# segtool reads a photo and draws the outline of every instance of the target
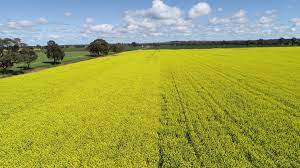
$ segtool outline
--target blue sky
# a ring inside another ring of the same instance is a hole
[[[110,42],[151,42],[177,40],[224,40],[249,39],[290,37],[300,37],[300,0],[208,0],[204,1],[198,0],[94,0],[25,0],[16,0],[4,1],[1,4],[0,33],[0,38],[7,37],[19,37],[25,42],[32,45],[40,44],[44,44],[51,39],[56,41],[61,44],[85,44],[97,38],[104,38]]]

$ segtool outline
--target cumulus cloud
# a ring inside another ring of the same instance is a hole
[[[200,37],[202,39],[219,36],[230,36],[236,38],[246,38],[244,37],[253,38],[254,36],[265,37],[274,37],[278,34],[283,34],[286,32],[295,32],[296,28],[289,26],[281,26],[275,24],[277,17],[277,10],[267,10],[254,21],[250,22],[248,19],[247,12],[242,9],[235,12],[228,16],[220,17],[215,17],[211,16],[208,20],[208,25],[197,23],[194,19],[201,16],[210,14],[212,10],[208,3],[201,2],[193,6],[187,13],[176,6],[171,6],[160,0],[153,0],[151,7],[147,9],[133,10],[126,11],[123,18],[124,24],[119,25],[103,24],[95,24],[93,19],[85,18],[84,30],[84,34],[91,33],[95,33],[105,37],[117,37],[122,35],[122,37],[130,37],[149,38],[154,37],[156,38],[167,39],[179,37],[185,37],[185,39],[189,37],[195,38]],[[298,20],[294,18],[290,21],[295,25],[299,25]],[[265,25],[275,25],[272,27],[268,27]],[[222,11],[222,9],[217,9],[218,11]]]
[[[211,12],[211,8],[209,4],[205,2],[201,2],[197,4],[190,9],[189,14],[189,18],[193,18],[192,19],[205,15],[207,15]]]
[[[223,10],[224,9],[220,7],[218,8],[217,9],[218,12],[222,12]]]
[[[242,9],[238,11],[229,16],[225,17],[213,17],[209,19],[209,24],[205,29],[205,34],[208,36],[230,37],[234,39],[253,39],[253,37],[264,38],[273,38],[278,36],[278,34],[284,34],[283,30],[288,31],[286,30],[291,31],[285,27],[278,27],[280,25],[272,24],[275,26],[271,27],[262,26],[261,22],[268,23],[273,23],[273,18],[272,21],[267,20],[269,19],[264,20],[263,16],[267,16],[270,17],[276,13],[273,11],[266,11],[259,17],[255,20],[250,21],[245,10]],[[276,26],[279,30],[275,30]]]
[[[277,11],[275,10],[269,10],[265,11],[263,15],[259,18],[258,23],[260,26],[269,27],[271,26],[276,22],[277,18]]]
[[[300,26],[300,18],[294,18],[289,21],[295,25],[293,26]]]
[[[7,24],[8,27],[14,29],[21,29],[33,27],[35,24],[34,22],[27,20],[23,20],[19,21],[9,21]]]
[[[42,18],[39,18],[35,21],[27,20],[11,21],[7,22],[6,26],[11,29],[29,29],[34,27],[35,26],[48,24],[48,20],[44,18],[40,17]]]
[[[72,13],[67,11],[67,12],[64,13],[64,16],[68,17],[72,16]]]
[[[90,24],[94,22],[94,19],[90,17],[88,17],[85,19],[85,23]]]
[[[244,24],[248,22],[247,16],[246,15],[246,11],[241,9],[241,10],[238,11],[231,16],[227,17],[220,18],[216,17],[211,17],[213,18],[209,19],[209,23],[213,25],[218,25],[235,24]]]
[[[38,24],[48,24],[48,20],[44,18],[40,17],[36,22]]]
[[[259,23],[261,24],[265,24],[263,25],[268,24],[269,26],[269,24],[274,22],[275,18],[272,16],[263,16],[259,19]]]
[[[90,25],[87,27],[87,31],[90,32],[100,32],[109,33],[113,31],[114,26],[109,24],[99,24],[95,25]]]
[[[278,21],[278,12],[275,10],[268,10],[256,15],[252,20],[248,20],[248,13],[244,10],[233,11],[231,15],[221,15],[224,8],[214,8],[216,15],[212,12],[212,8],[208,2],[199,2],[185,11],[177,6],[173,6],[166,3],[168,1],[158,0],[152,0],[152,4],[149,8],[125,11],[122,22],[118,24],[98,23],[91,17],[87,17],[82,20],[82,26],[58,23],[50,24],[47,19],[42,17],[34,20],[12,20],[0,26],[0,35],[5,33],[5,36],[14,35],[22,38],[23,36],[35,43],[38,41],[46,41],[50,39],[55,39],[62,43],[67,42],[75,43],[79,41],[87,42],[92,40],[96,37],[104,38],[108,40],[116,39],[116,41],[124,41],[128,42],[130,40],[151,41],[186,40],[193,40],[198,39],[203,40],[222,39],[226,39],[230,38],[235,39],[268,38],[287,37],[297,36],[299,34],[300,18],[292,18],[288,24]],[[196,18],[208,15],[206,24],[202,19],[200,23]],[[72,12],[66,12],[63,14],[67,17],[72,16]]]
[[[277,10],[273,9],[271,10],[269,10],[265,11],[265,14],[269,15],[273,15],[277,14]]]
[[[85,37],[87,34],[96,33],[104,33],[108,34],[116,32],[115,31],[115,29],[114,25],[108,24],[102,24],[94,23],[94,19],[90,17],[86,17],[88,18],[85,18],[85,22],[83,26],[84,30],[82,32]]]
[[[297,29],[294,27],[292,27],[291,30],[292,32],[296,32]]]
[[[130,33],[140,33],[149,36],[155,35],[154,36],[165,34],[178,33],[188,33],[190,29],[193,25],[192,25],[191,21],[184,19],[183,12],[178,8],[174,6],[170,6],[166,4],[161,0],[153,0],[151,8],[133,11],[126,11],[124,17],[125,27],[121,30]]]
[[[124,12],[123,23],[119,25],[105,24],[96,24],[92,18],[86,18],[81,33],[84,36],[91,33],[102,37],[116,38],[121,36],[130,38],[135,37],[146,38],[151,37],[156,37],[180,35],[186,35],[190,33],[193,26],[192,21],[188,19],[185,19],[184,12],[175,6],[170,6],[165,3],[161,0],[153,0],[151,8],[145,9],[135,10],[131,10]]]
[[[56,40],[61,38],[61,36],[57,35],[51,35],[49,36],[51,40],[52,39]]]
[[[246,11],[241,9],[242,10],[240,10],[233,15],[232,18],[244,18],[246,15]]]
[[[142,11],[140,12],[143,13],[144,11],[144,15],[147,16],[159,19],[175,19],[182,16],[181,15],[182,13],[180,9],[176,7],[171,7],[167,5],[161,0],[154,0],[152,8],[148,10]]]

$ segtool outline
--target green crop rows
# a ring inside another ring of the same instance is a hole
[[[0,167],[167,167],[300,167],[300,147],[300,105],[299,101],[300,91],[300,48],[254,48],[250,49],[169,50],[132,51],[115,56],[91,60],[45,70],[35,73],[0,79]]]

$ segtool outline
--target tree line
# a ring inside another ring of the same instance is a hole
[[[17,38],[11,39],[13,38],[7,38],[1,39],[0,37],[0,67],[4,73],[9,68],[15,64],[20,63],[24,63],[27,65],[25,68],[30,70],[30,64],[38,59],[38,55],[37,51],[40,50],[45,53],[48,59],[52,59],[54,64],[58,64],[63,60],[65,56],[65,52],[62,45],[61,46],[52,40],[48,41],[46,46],[42,46],[38,45],[34,47],[31,47],[21,41],[21,39]],[[115,53],[119,53],[126,50],[125,49],[124,45],[120,44],[110,44],[102,39],[96,39],[88,45],[87,49],[90,53],[91,56],[104,56],[109,54],[110,52]]]
[[[105,56],[111,53],[118,53],[122,52],[126,50],[152,48],[152,49],[165,48],[202,48],[235,47],[244,47],[267,46],[300,46],[300,39],[295,38],[287,39],[282,38],[278,39],[270,39],[248,40],[221,41],[174,41],[158,43],[138,43],[134,42],[127,44],[123,44],[119,43],[115,44],[110,44],[103,39],[97,39],[93,41],[86,47],[86,45],[71,45],[79,47],[78,46],[86,48],[90,53],[91,56]],[[31,47],[24,43],[18,38],[10,39],[12,38],[0,38],[0,67],[4,72],[15,64],[18,63],[23,63],[27,64],[26,69],[30,69],[30,64],[38,59],[38,55],[35,49],[41,50],[46,54],[47,58],[53,60],[53,64],[57,64],[63,60],[65,56],[64,48],[68,47],[67,45],[63,46],[58,44],[52,40],[48,41],[47,46],[42,46],[38,45],[34,47]]]
[[[254,47],[281,46],[300,46],[300,39],[294,38],[287,39],[283,38],[279,38],[281,39],[268,39],[248,40],[238,40],[224,41],[226,40],[220,41],[172,41],[168,42],[150,43],[139,43],[133,42],[130,44],[125,44],[129,47],[136,48],[189,48],[214,48],[239,47]]]
[[[0,37],[0,68],[6,73],[7,69],[18,63],[23,63],[27,64],[26,69],[30,69],[30,66],[32,62],[36,61],[38,57],[37,53],[33,47],[28,47],[28,45],[24,43],[21,42],[21,39],[17,38],[11,39],[12,38],[7,38],[1,39]],[[57,44],[53,41],[49,41],[46,46],[45,49],[45,53],[49,59],[53,59],[55,64],[56,63],[64,58],[65,54],[62,48]]]
[[[168,42],[146,43],[136,43],[138,42],[126,43],[110,44],[111,50],[111,52],[114,48],[117,50],[124,50],[129,51],[127,50],[146,49],[174,49],[178,48],[182,49],[197,48],[219,48],[242,47],[266,47],[271,46],[269,47],[286,46],[300,46],[300,39],[294,38],[287,39],[283,38],[279,38],[281,39],[269,39],[247,40],[237,40],[225,41],[227,40],[219,41],[172,41]],[[79,45],[64,45],[61,47],[66,48],[89,48],[90,45],[81,44]],[[95,52],[94,54],[91,50],[91,55],[99,55]]]
[[[4,39],[0,39],[0,67],[5,71],[16,63],[20,63],[22,62],[27,64],[27,68],[29,68],[31,63],[32,62],[37,59],[38,56],[33,49],[25,47],[27,46],[26,44],[21,42],[21,39],[15,38],[16,39],[5,38]]]

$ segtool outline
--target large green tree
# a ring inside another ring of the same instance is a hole
[[[19,44],[21,44],[21,40],[20,39],[16,39],[4,38],[5,39],[0,39],[0,68],[4,70],[5,71],[15,63],[19,61],[18,58],[18,52],[20,48]]]
[[[47,43],[46,54],[49,59],[53,59],[54,62],[52,63],[56,64],[60,61],[62,61],[65,55],[65,54],[64,50],[54,41],[52,40]]]
[[[92,54],[96,54],[97,56],[104,55],[108,55],[109,51],[109,45],[105,40],[101,39],[97,39],[93,41],[93,43],[92,41],[88,47],[89,52]]]
[[[18,57],[20,62],[22,62],[26,64],[27,65],[27,69],[31,68],[30,67],[30,64],[38,58],[38,54],[32,49],[28,48],[24,48],[22,49],[21,49],[19,53],[20,53]]]
[[[3,68],[4,72],[6,72],[7,68],[12,67],[14,63],[12,57],[11,59],[10,55],[4,55],[0,57],[0,66],[2,70]]]
[[[4,56],[5,52],[9,54],[12,52],[17,51],[19,48],[18,44],[19,44],[18,42],[13,39],[7,38],[3,38],[5,39],[0,39],[0,56]]]

